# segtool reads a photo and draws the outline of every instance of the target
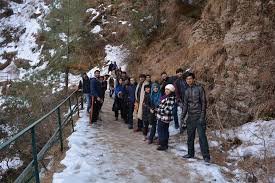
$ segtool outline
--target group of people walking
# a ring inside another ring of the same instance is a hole
[[[110,98],[114,96],[114,102],[112,108],[115,114],[115,120],[118,120],[120,114],[122,120],[127,124],[129,129],[133,129],[134,125],[133,114],[136,113],[137,119],[137,123],[133,132],[143,132],[144,140],[151,144],[157,139],[158,145],[157,150],[163,151],[168,149],[169,131],[169,124],[174,121],[176,129],[180,128],[182,133],[186,128],[188,138],[187,142],[188,148],[188,154],[183,158],[193,158],[195,154],[194,143],[196,131],[198,132],[199,140],[202,155],[206,163],[210,161],[209,149],[206,134],[206,99],[205,92],[203,87],[195,83],[195,74],[180,68],[176,70],[176,76],[169,77],[166,72],[161,73],[160,81],[152,81],[150,74],[140,74],[138,83],[134,77],[129,77],[126,72],[123,72],[119,69],[115,70],[115,76],[110,78],[106,77],[101,81],[99,80],[100,74],[98,70],[94,72],[94,77],[89,80],[90,88],[88,94],[84,92],[85,85],[83,80],[83,93],[88,102],[88,111],[91,110],[91,121],[94,122],[98,119],[98,113],[102,105],[107,87],[103,89],[103,83],[109,81]],[[155,137],[157,131],[157,138]]]

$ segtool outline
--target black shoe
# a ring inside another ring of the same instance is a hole
[[[167,150],[167,147],[161,146],[160,146],[156,149],[159,151],[163,151]]]
[[[206,157],[208,158],[204,158],[204,161],[208,163],[210,163],[210,158]]]
[[[153,142],[154,141],[149,139],[148,142],[148,144],[152,144]]]
[[[128,126],[128,129],[133,129],[133,126]]]
[[[115,120],[118,121],[118,117],[117,116]]]
[[[187,154],[182,157],[187,159],[191,158],[193,158],[195,157],[188,154]]]

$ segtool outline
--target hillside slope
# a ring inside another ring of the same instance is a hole
[[[233,126],[237,126],[246,122],[260,118],[275,118],[275,100],[275,79],[274,75],[275,69],[275,4],[273,0],[267,1],[250,1],[232,0],[228,1],[218,0],[208,0],[203,7],[200,15],[192,16],[192,12],[196,13],[202,3],[194,1],[192,9],[188,9],[189,5],[171,0],[162,3],[162,18],[165,22],[162,30],[147,47],[139,51],[137,62],[132,62],[129,67],[129,72],[140,73],[153,73],[154,77],[159,77],[160,73],[165,70],[170,74],[175,74],[175,70],[179,67],[190,68],[196,73],[198,79],[206,88],[209,102],[208,115],[209,121],[213,124],[218,124],[224,127]]]

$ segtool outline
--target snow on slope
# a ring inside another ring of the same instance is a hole
[[[49,10],[47,6],[45,5],[43,0],[26,0],[24,3],[20,4],[13,2],[9,3],[10,8],[13,10],[14,14],[8,17],[0,19],[1,28],[0,26],[0,32],[2,43],[5,39],[3,36],[3,32],[8,29],[18,30],[12,34],[12,38],[18,38],[0,48],[0,55],[5,52],[17,52],[16,58],[24,59],[26,60],[30,60],[30,66],[34,66],[39,63],[39,59],[42,47],[40,49],[36,43],[36,37],[38,32],[41,28],[40,24],[43,19],[43,17],[47,14]],[[0,57],[0,63],[7,61],[3,57]],[[41,15],[36,18],[31,18],[32,14]]]

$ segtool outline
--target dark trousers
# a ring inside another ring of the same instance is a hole
[[[150,141],[154,141],[153,140],[155,136],[156,130],[157,121],[155,117],[156,116],[154,116],[151,122],[151,126],[149,138]]]
[[[128,114],[128,126],[129,128],[133,128],[133,117],[134,107],[134,103],[130,103],[129,105]]]
[[[173,108],[173,112],[172,110],[175,125],[175,128],[178,129],[179,127],[178,116],[177,111],[177,107],[178,107],[177,103],[175,103]]]
[[[158,120],[158,124],[157,127],[159,142],[162,147],[168,148],[169,131],[169,123],[162,122],[161,120]]]
[[[97,98],[93,96],[89,99],[91,99],[90,102],[90,108],[91,106],[90,113],[90,118],[91,122],[96,122],[98,118],[101,104],[101,102],[96,99]]]
[[[188,138],[187,142],[188,146],[188,154],[192,156],[194,156],[195,152],[194,147],[194,143],[196,131],[197,130],[199,138],[199,142],[201,151],[203,158],[210,158],[209,151],[208,141],[206,135],[206,122],[201,120],[200,119],[200,115],[196,115],[190,116],[189,114],[187,121],[187,132]]]
[[[137,126],[139,127],[137,127],[140,131],[143,127],[143,121],[140,119],[138,119],[138,123]]]
[[[149,122],[146,118],[146,120],[143,120],[143,135],[146,136],[147,136],[149,127]]]

